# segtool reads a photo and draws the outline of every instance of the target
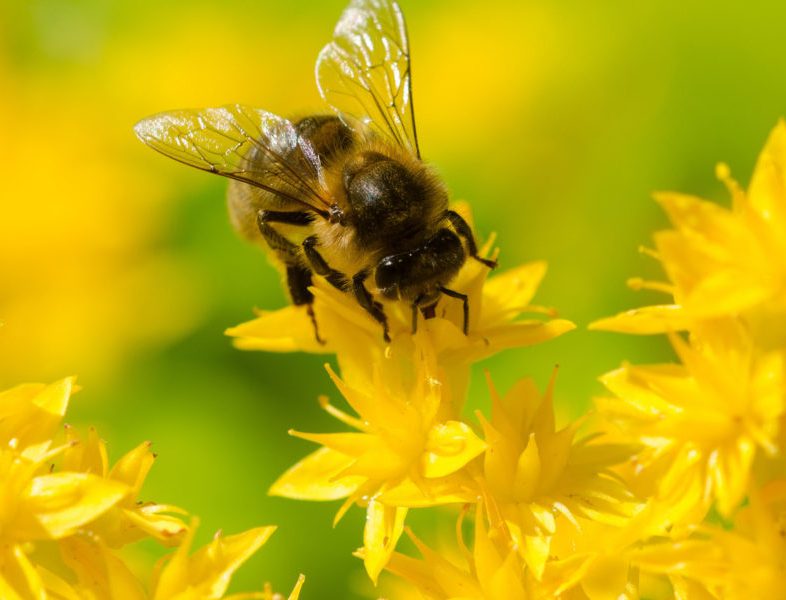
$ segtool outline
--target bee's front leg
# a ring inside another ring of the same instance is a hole
[[[473,233],[469,225],[460,214],[452,210],[448,210],[445,216],[453,227],[458,235],[466,241],[469,255],[491,269],[493,269],[497,266],[497,262],[493,260],[483,258],[479,256]]]
[[[468,335],[469,319],[469,300],[467,295],[444,287],[440,285],[438,289],[442,294],[462,301],[463,305],[463,332],[465,336]]]

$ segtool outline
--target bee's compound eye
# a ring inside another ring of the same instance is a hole
[[[375,281],[376,285],[382,293],[387,295],[388,292],[394,292],[401,279],[401,272],[402,262],[400,256],[389,256],[384,258],[378,263],[375,273]]]

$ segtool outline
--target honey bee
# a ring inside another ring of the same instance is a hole
[[[434,317],[436,303],[443,294],[463,302],[463,331],[468,334],[468,296],[447,287],[469,256],[492,269],[496,262],[480,257],[470,226],[459,214],[449,208],[447,188],[431,167],[421,160],[413,109],[409,46],[404,17],[397,3],[391,0],[353,0],[341,15],[332,40],[320,51],[315,68],[319,93],[335,113],[307,117],[291,121],[263,110],[237,104],[214,108],[165,112],[144,119],[135,126],[135,134],[149,147],[190,166],[229,178],[228,203],[232,224],[245,237],[268,248],[284,263],[290,296],[295,305],[305,305],[321,343],[313,310],[312,279],[315,273],[343,292],[352,294],[359,305],[382,326],[384,340],[390,341],[388,323],[381,299],[407,302],[412,309],[412,330],[416,331],[418,311],[426,318]]]

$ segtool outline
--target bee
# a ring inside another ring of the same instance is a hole
[[[382,326],[384,340],[391,340],[382,300],[408,302],[412,312],[412,330],[416,331],[418,312],[430,319],[442,294],[463,302],[463,331],[468,333],[468,296],[447,287],[469,257],[493,269],[496,262],[480,257],[470,225],[456,212],[449,208],[447,188],[431,167],[421,159],[413,110],[409,44],[403,13],[394,0],[353,0],[341,15],[332,40],[321,50],[316,63],[316,80],[321,95],[334,113],[289,120],[260,109],[237,104],[214,108],[165,112],[144,119],[135,126],[135,133],[146,145],[182,163],[229,178],[228,203],[232,224],[244,237],[269,249],[283,263],[292,303],[306,306],[317,340],[321,342],[313,309],[312,279],[316,273],[342,292],[352,294],[359,305]]]

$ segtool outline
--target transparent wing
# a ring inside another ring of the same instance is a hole
[[[320,160],[309,141],[299,135],[295,126],[289,121],[266,111],[237,104],[217,108],[173,111],[153,115],[137,123],[134,129],[139,139],[152,148],[171,158],[196,168],[241,181],[266,190],[288,200],[297,202],[325,217],[331,204],[324,181]]]
[[[347,115],[370,126],[378,133],[390,138],[416,156],[420,156],[415,125],[412,97],[409,48],[405,22],[401,10],[395,2],[387,0],[353,0],[342,15],[335,29],[333,41],[324,47],[318,58],[316,66],[317,83],[322,97],[341,115]]]

